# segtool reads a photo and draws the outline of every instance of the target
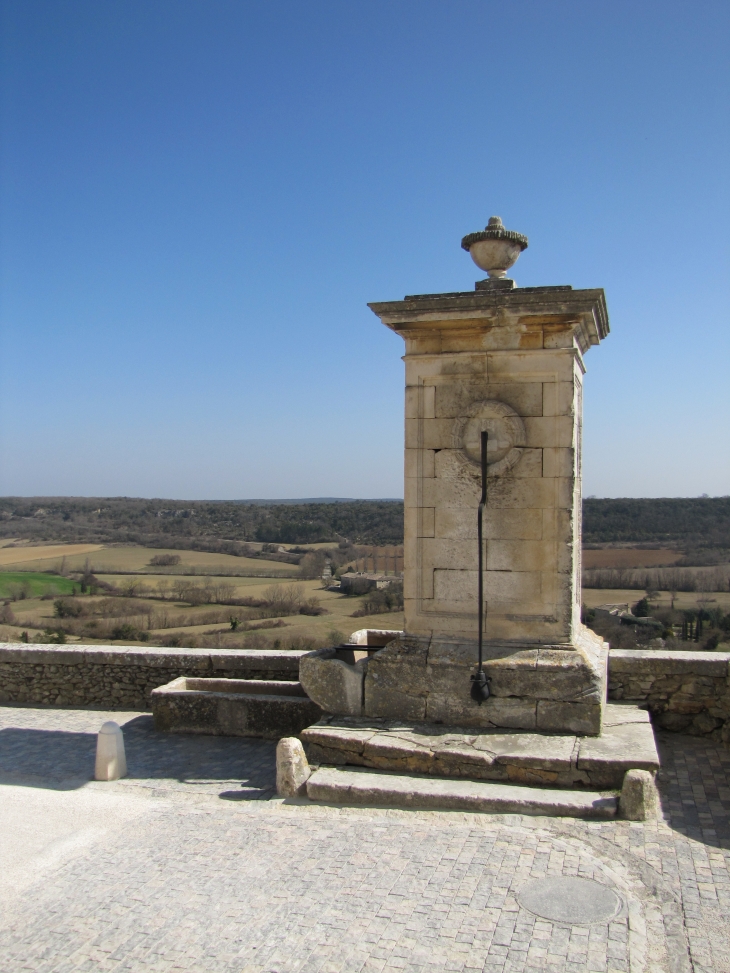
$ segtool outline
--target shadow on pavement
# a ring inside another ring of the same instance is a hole
[[[225,800],[267,799],[275,794],[275,742],[267,740],[160,733],[155,731],[152,716],[142,715],[122,724],[129,775],[119,783],[143,783],[147,786],[164,788],[184,786],[184,790],[217,794]],[[73,790],[81,787],[93,779],[97,737],[95,733],[15,727],[0,728],[0,783],[60,790]],[[222,782],[228,786],[220,793]]]
[[[719,742],[661,730],[655,727],[655,734],[662,764],[657,779],[664,817],[667,823],[678,832],[709,845],[725,849],[730,848],[730,751]]]

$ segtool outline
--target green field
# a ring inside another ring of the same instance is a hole
[[[74,590],[78,591],[79,584],[68,578],[43,573],[27,572],[10,572],[0,571],[0,598],[39,598],[46,594],[56,594],[60,595],[73,594]]]

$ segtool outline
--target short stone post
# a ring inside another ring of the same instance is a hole
[[[634,821],[643,821],[657,818],[659,810],[659,799],[654,777],[648,770],[633,769],[626,772],[619,800],[619,811],[622,818]]]
[[[98,734],[97,743],[95,769],[95,779],[101,781],[111,781],[126,776],[127,768],[123,734],[121,729],[115,721],[107,721],[102,726]]]
[[[306,796],[306,782],[312,773],[301,742],[297,737],[281,738],[277,745],[276,756],[276,774],[277,792],[279,796],[284,797]]]

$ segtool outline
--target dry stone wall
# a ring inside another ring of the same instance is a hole
[[[609,699],[645,703],[650,711],[654,725],[669,730],[718,739],[730,744],[730,653],[689,651],[615,650],[609,653]]]
[[[64,706],[100,706],[150,710],[150,691],[180,676],[281,680],[297,681],[301,650],[265,650],[215,651],[200,649],[144,649],[133,647],[20,645],[0,643],[0,703],[37,703]]]
[[[181,676],[253,679],[298,680],[301,650],[255,650],[153,649],[132,647],[23,645],[0,643],[0,703],[35,703],[70,706],[103,706],[150,710],[150,691]],[[730,653],[616,650],[609,654],[609,700],[643,703],[651,711],[653,724],[668,730],[712,737],[730,744]]]

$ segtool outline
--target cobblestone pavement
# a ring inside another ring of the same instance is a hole
[[[104,721],[115,720],[123,727],[129,774],[124,786],[140,786],[160,792],[166,791],[206,793],[234,800],[275,797],[275,742],[234,738],[156,733],[150,713],[118,712],[86,709],[26,708],[0,705],[0,783],[14,783],[16,778],[24,782],[70,790],[86,785],[93,774],[97,732]]]
[[[639,973],[730,973],[730,956],[723,927],[730,912],[730,752],[679,735],[661,734],[664,821],[641,824],[435,812],[332,808],[273,799],[273,746],[267,742],[155,734],[148,714],[0,707],[0,854],[5,847],[28,879],[5,891],[0,914],[0,970],[66,973],[72,971],[168,971],[233,973],[333,973],[363,971],[439,971]],[[540,919],[520,906],[516,897],[527,880],[558,875],[593,878],[618,892],[624,907],[612,922],[573,926]],[[109,717],[124,725],[130,777],[112,784],[90,783],[96,730]],[[13,846],[5,815],[30,834],[50,821],[63,838]]]

